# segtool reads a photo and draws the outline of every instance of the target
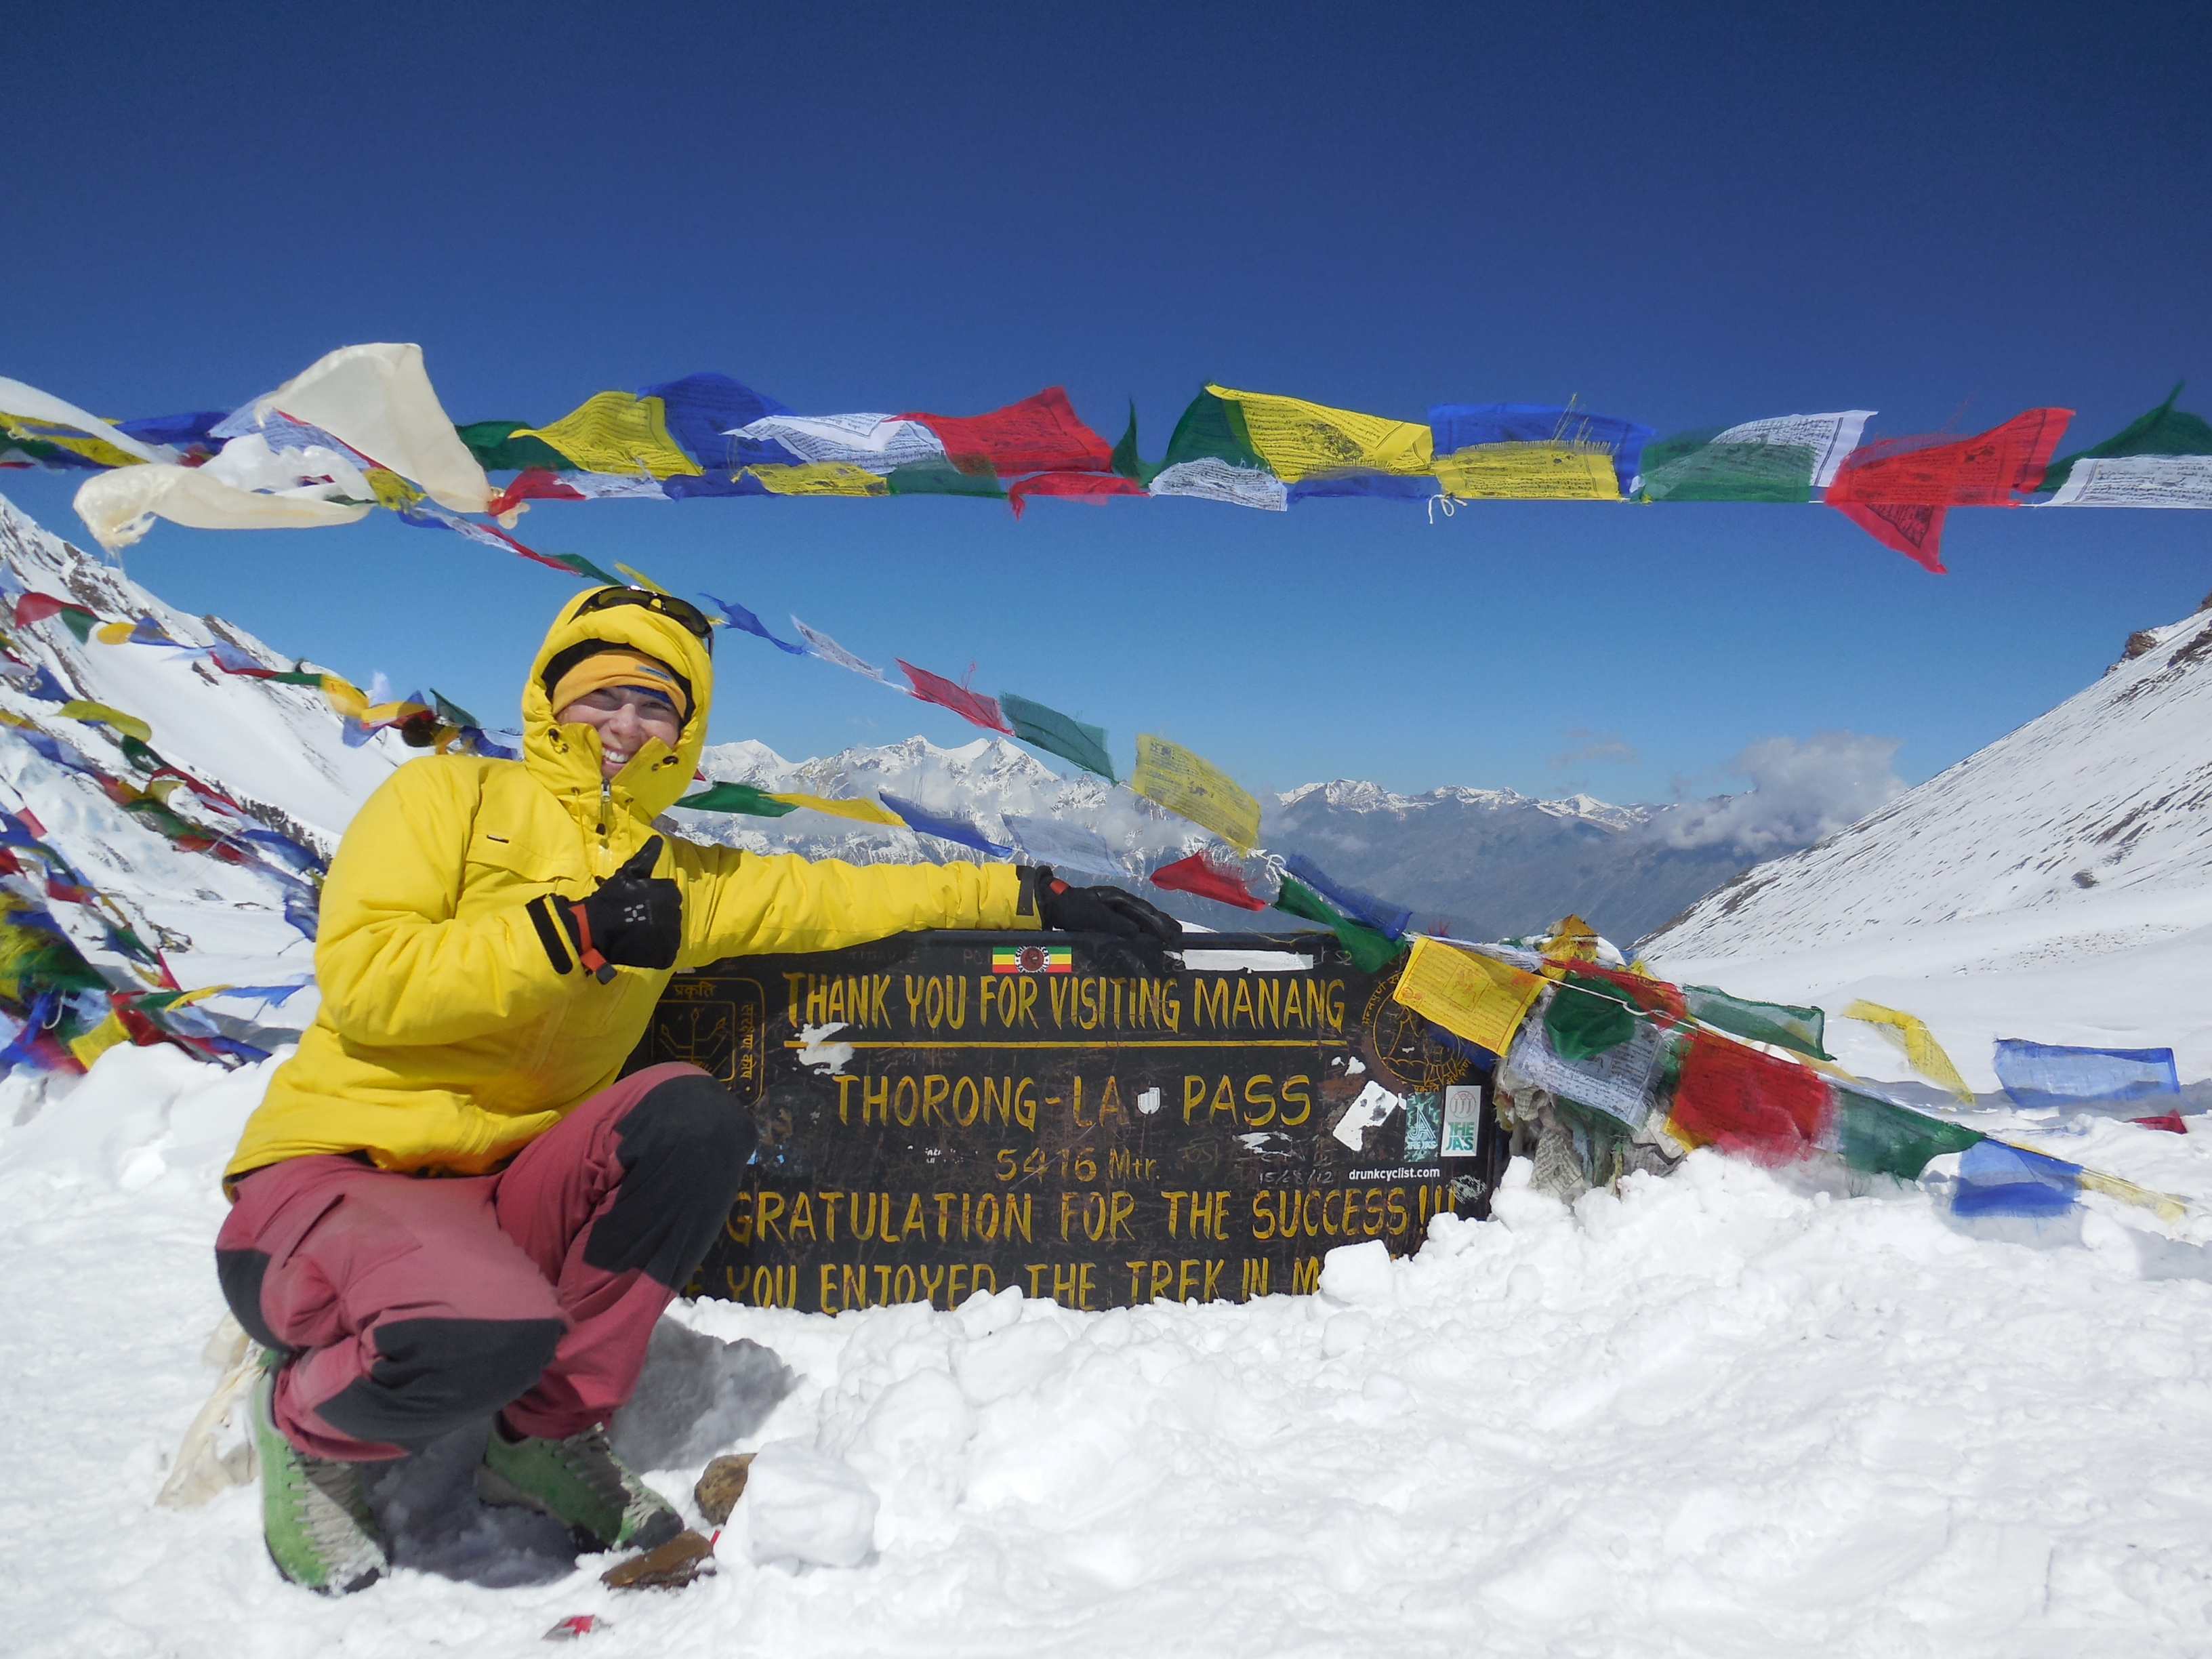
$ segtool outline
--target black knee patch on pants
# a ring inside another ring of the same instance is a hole
[[[270,1260],[267,1253],[256,1249],[217,1250],[216,1254],[219,1285],[233,1315],[251,1339],[265,1347],[284,1350],[286,1346],[268,1328],[260,1307],[260,1292]]]
[[[378,1357],[368,1372],[313,1409],[328,1423],[356,1439],[416,1447],[492,1413],[527,1391],[550,1361],[567,1325],[561,1318],[504,1321],[426,1317],[386,1322],[375,1326],[374,1338]]]
[[[730,1208],[757,1136],[752,1119],[722,1087],[702,1074],[672,1078],[647,1092],[617,1124],[617,1157],[625,1171],[611,1207],[593,1225],[583,1255],[586,1265],[611,1273],[638,1269],[660,1285],[680,1288],[696,1269]]]

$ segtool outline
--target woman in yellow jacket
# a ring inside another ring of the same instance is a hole
[[[523,758],[423,757],[398,769],[365,805],[344,836],[324,888],[316,965],[322,1008],[295,1055],[278,1069],[225,1172],[234,1202],[216,1243],[217,1271],[232,1310],[270,1353],[254,1405],[268,1547],[288,1578],[329,1594],[362,1588],[386,1566],[360,1471],[495,1413],[477,1485],[488,1501],[534,1505],[567,1523],[585,1547],[652,1547],[681,1528],[676,1511],[612,1456],[601,1425],[634,1389],[653,1324],[702,1258],[736,1192],[755,1134],[744,1110],[697,1067],[661,1064],[617,1080],[672,972],[739,954],[830,950],[916,928],[1058,928],[1176,937],[1174,921],[1119,889],[1071,889],[1043,867],[840,864],[667,841],[650,825],[690,784],[703,745],[712,686],[710,624],[680,599],[606,586],[565,605],[540,647],[523,695]]]

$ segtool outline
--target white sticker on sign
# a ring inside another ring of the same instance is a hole
[[[1475,1086],[1455,1085],[1445,1088],[1440,1157],[1471,1157],[1476,1153],[1480,1120],[1480,1089]]]
[[[1370,1080],[1346,1109],[1333,1129],[1334,1137],[1355,1153],[1363,1150],[1364,1132],[1382,1123],[1403,1103],[1399,1097],[1382,1088],[1379,1083]]]

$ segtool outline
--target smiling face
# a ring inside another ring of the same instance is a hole
[[[557,711],[558,722],[589,725],[599,732],[602,746],[602,779],[612,779],[649,738],[656,738],[672,750],[677,745],[683,725],[671,701],[658,692],[635,687],[611,686],[587,692]]]

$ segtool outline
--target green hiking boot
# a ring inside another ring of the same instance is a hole
[[[365,1498],[359,1465],[309,1455],[293,1446],[273,1422],[273,1388],[282,1358],[270,1350],[252,1393],[252,1433],[261,1469],[264,1535],[269,1553],[285,1579],[321,1594],[337,1595],[361,1590],[381,1576],[389,1564]]]
[[[596,1425],[560,1440],[529,1437],[510,1443],[495,1425],[476,1475],[477,1492],[488,1504],[532,1506],[568,1525],[582,1549],[601,1551],[622,1547],[652,1549],[676,1536],[684,1525],[677,1510],[614,1456],[603,1430]]]

